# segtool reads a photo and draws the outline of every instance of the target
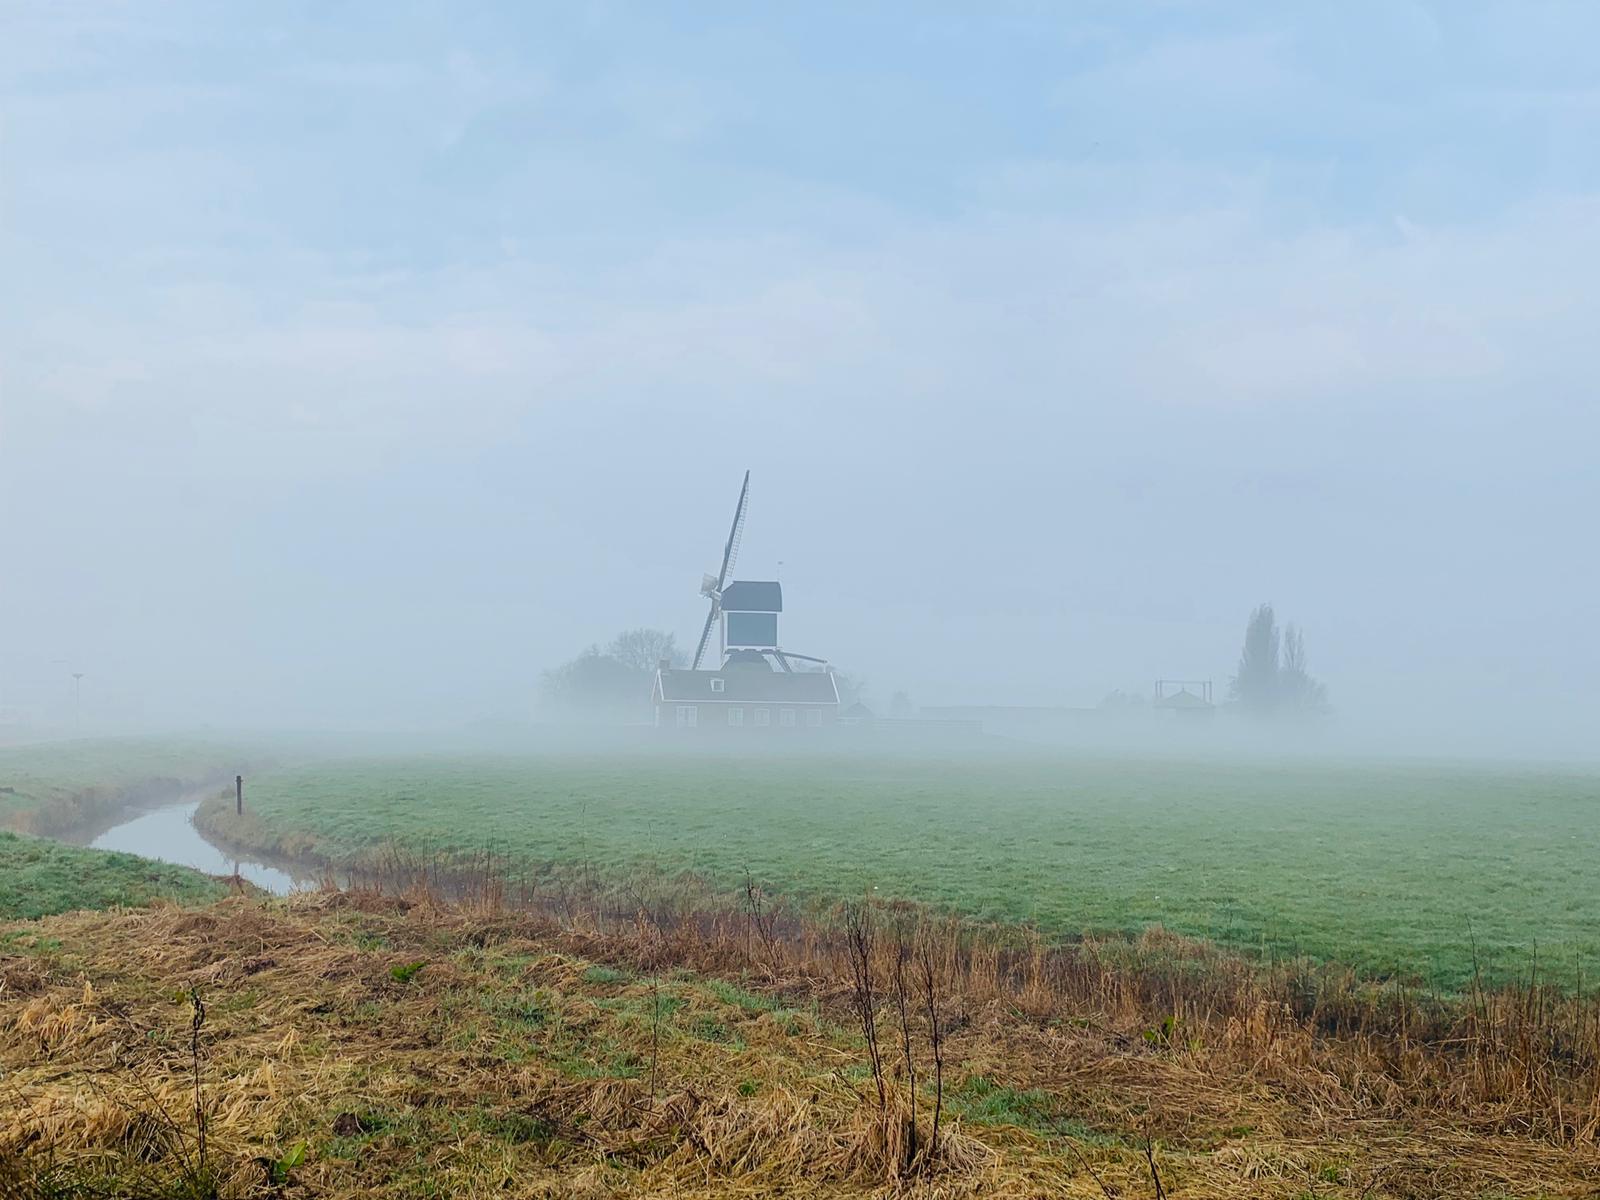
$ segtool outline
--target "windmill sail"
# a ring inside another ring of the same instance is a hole
[[[729,573],[737,556],[748,507],[750,472],[746,470],[735,514],[725,548],[725,552],[717,585],[719,593],[726,584]]]
[[[713,598],[697,647],[693,662],[693,669],[698,670],[704,654],[717,614],[716,600]]]
[[[737,555],[748,507],[750,472],[746,470],[726,544],[720,571],[712,587],[708,587],[712,582],[709,576],[705,577],[702,584],[702,593],[710,597],[710,608],[693,660],[692,669],[698,670],[704,657],[711,632],[719,611],[720,596]]]

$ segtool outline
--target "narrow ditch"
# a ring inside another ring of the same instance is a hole
[[[128,813],[124,819],[80,843],[92,848],[124,852],[181,866],[190,867],[210,875],[229,876],[236,875],[276,896],[316,885],[316,880],[271,864],[223,850],[212,843],[194,826],[193,817],[205,794],[190,792],[174,795],[168,802]]]

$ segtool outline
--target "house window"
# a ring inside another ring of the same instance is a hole
[[[822,714],[820,710],[814,709],[808,709],[805,714],[805,722],[808,727],[820,727],[822,723]]]
[[[725,689],[725,680],[719,678],[715,678],[710,681],[711,691],[715,693],[722,693]]]
[[[676,725],[681,728],[693,728],[698,726],[698,707],[691,705],[681,705],[676,707]]]
[[[742,726],[744,723],[744,711],[742,707],[733,706],[728,709],[727,716],[729,726]]]
[[[770,709],[763,707],[758,707],[754,709],[754,725],[764,727],[770,725]]]
[[[781,727],[794,727],[796,724],[796,711],[791,708],[783,708],[779,710],[779,722]]]

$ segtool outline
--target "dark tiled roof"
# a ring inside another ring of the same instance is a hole
[[[777,581],[733,581],[726,586],[721,595],[721,608],[728,611],[783,612],[781,586]]]
[[[666,702],[717,701],[838,704],[838,697],[832,676],[824,672],[795,672],[765,671],[747,668],[724,671],[697,671],[678,669],[658,671],[657,687]],[[724,680],[723,691],[712,691],[711,682],[716,679]]]

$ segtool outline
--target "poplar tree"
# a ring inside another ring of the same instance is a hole
[[[1261,604],[1251,613],[1237,672],[1230,682],[1230,694],[1243,708],[1262,715],[1278,708],[1279,684],[1280,634],[1271,604]]]
[[[1280,632],[1272,605],[1262,603],[1251,613],[1237,671],[1230,683],[1230,696],[1246,711],[1256,715],[1321,713],[1327,709],[1326,688],[1308,673],[1303,631],[1290,624]]]

